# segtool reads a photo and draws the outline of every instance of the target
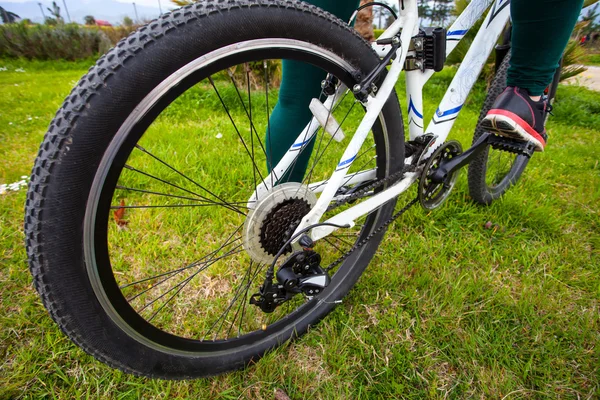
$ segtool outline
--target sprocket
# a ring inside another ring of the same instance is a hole
[[[423,169],[420,179],[418,193],[418,197],[421,204],[425,209],[434,209],[440,206],[446,200],[454,186],[458,176],[459,170],[449,174],[442,183],[436,183],[432,181],[431,176],[435,170],[439,167],[441,161],[453,158],[462,153],[462,148],[459,142],[455,141],[448,141],[440,146],[429,158]]]
[[[317,202],[315,194],[305,185],[293,182],[277,185],[264,199],[263,198],[247,216],[243,232],[244,248],[253,260],[260,263],[272,263],[275,256],[291,237],[303,218]],[[286,253],[291,252],[291,248],[287,248]]]

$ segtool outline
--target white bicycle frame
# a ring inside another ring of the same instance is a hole
[[[448,55],[474,24],[491,5],[490,10],[428,126],[424,130],[422,88],[433,74],[433,70],[414,70],[405,72],[408,111],[409,133],[411,141],[425,133],[432,133],[438,146],[445,141],[471,90],[509,18],[510,0],[472,0],[448,30],[446,45]],[[412,38],[419,33],[417,0],[403,0],[399,17],[379,38],[394,38],[399,32],[401,45],[377,94],[363,103],[367,111],[358,127],[331,177],[327,181],[311,184],[310,188],[315,192],[322,192],[316,204],[304,218],[295,233],[319,222],[331,202],[336,199],[336,193],[343,184],[363,182],[375,178],[375,170],[362,171],[348,175],[347,173],[390,95],[404,67]],[[403,179],[388,188],[323,222],[340,226],[354,226],[355,219],[370,213],[401,194],[417,181],[419,174],[415,172],[406,172]],[[321,125],[314,110],[314,118],[298,136],[295,142],[273,170],[258,187],[248,203],[250,208],[272,188],[274,182],[288,170],[303,148],[313,139]],[[338,228],[329,225],[312,228],[309,236],[316,241],[330,234]],[[321,107],[330,111],[346,88],[340,85],[335,94],[328,97]],[[373,48],[382,58],[390,51],[391,45],[378,45],[373,42]],[[436,147],[432,145],[423,157],[428,158]]]

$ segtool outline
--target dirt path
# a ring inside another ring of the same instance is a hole
[[[600,67],[594,66],[586,66],[587,69],[588,70],[574,77],[570,78],[566,81],[569,84],[580,85],[592,90],[600,91]]]

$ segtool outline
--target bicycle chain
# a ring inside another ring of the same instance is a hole
[[[324,270],[328,272],[340,264],[356,250],[365,245],[371,239],[403,214],[415,204],[418,202],[418,198],[415,198],[375,229],[365,238],[356,244],[349,250],[340,257],[328,265]],[[404,173],[413,170],[414,166],[411,165],[387,177],[368,185],[354,193],[336,202],[328,207],[327,212],[349,202],[365,196],[369,191],[377,188],[389,182],[395,183],[399,179],[403,177]]]
[[[403,177],[404,173],[415,170],[415,165],[410,165],[401,170],[385,178],[368,185],[363,188],[332,204],[327,209],[328,212],[342,205],[366,196],[368,192],[381,186],[389,182],[394,183],[399,179]],[[409,202],[408,204],[384,222],[366,237],[341,256],[326,267],[324,271],[329,271],[337,266],[352,254],[354,251],[363,246],[371,239],[403,214],[415,204],[420,201],[418,197]],[[529,149],[525,149],[521,146],[512,144],[509,142],[503,142],[497,141],[489,144],[496,149],[529,156],[534,152]]]
[[[412,200],[400,210],[369,234],[366,238],[362,240],[358,243],[353,246],[350,250],[346,252],[340,257],[334,261],[325,268],[325,271],[328,272],[337,266],[347,258],[355,251],[367,243],[371,239],[398,218],[411,208],[415,204],[418,202],[418,197]]]
[[[326,211],[330,211],[342,205],[347,203],[361,198],[366,196],[368,192],[381,186],[389,182],[395,183],[398,179],[402,178],[405,172],[408,172],[414,169],[413,165],[408,167],[389,176],[380,180],[376,181],[353,193],[333,203],[328,207]]]

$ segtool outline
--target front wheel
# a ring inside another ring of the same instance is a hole
[[[296,295],[269,314],[249,303],[263,281],[269,262],[316,199],[318,190],[334,169],[365,111],[350,93],[341,98],[333,114],[348,137],[339,145],[321,130],[316,137],[304,181],[275,186],[268,203],[253,204],[252,195],[268,173],[269,160],[265,138],[273,106],[277,101],[282,59],[314,65],[348,87],[354,86],[353,71],[370,71],[379,61],[369,46],[342,22],[317,8],[299,2],[207,1],[174,11],[134,33],[103,57],[80,81],[53,120],[36,161],[27,198],[25,229],[30,266],[36,287],[54,320],[75,343],[104,363],[130,373],[163,378],[181,378],[211,375],[243,366],[322,319],[352,287],[371,260],[385,232],[380,230],[365,245],[357,247],[339,266],[334,261],[374,232],[393,213],[393,202],[357,222],[356,226],[317,243],[314,250],[320,254],[323,266],[333,265],[330,284],[317,296]],[[391,95],[349,174],[365,170],[380,180],[400,170],[404,164],[402,120],[396,96]]]
[[[470,195],[477,203],[488,205],[495,200],[499,198],[514,184],[518,181],[529,161],[529,156],[509,152],[488,146],[485,150],[480,153],[469,165],[468,172],[468,179]],[[508,52],[498,69],[490,87],[480,115],[473,139],[473,144],[484,132],[480,123],[491,108],[496,99],[505,89],[511,53]],[[560,67],[559,67],[551,84],[547,89],[548,101],[552,102],[554,98],[560,77]]]
[[[471,161],[468,168],[468,181],[470,194],[474,201],[478,203],[488,205],[503,195],[520,177],[529,162],[529,156],[509,152],[487,146],[480,154]],[[473,144],[484,132],[481,122],[491,108],[496,99],[506,88],[507,73],[510,60],[510,51],[500,65],[493,80],[482,108],[473,139]]]

